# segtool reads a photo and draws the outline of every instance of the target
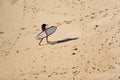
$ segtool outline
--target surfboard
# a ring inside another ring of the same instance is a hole
[[[41,32],[36,36],[36,40],[42,39],[48,36],[49,36],[55,32],[57,28],[56,26],[52,26],[48,28],[47,27],[46,32],[45,34],[45,31]],[[46,34],[47,33],[47,36]]]

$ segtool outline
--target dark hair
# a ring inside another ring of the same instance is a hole
[[[46,24],[43,24],[41,25],[42,31],[45,31],[46,27]]]
[[[41,26],[46,26],[46,24],[42,24]]]

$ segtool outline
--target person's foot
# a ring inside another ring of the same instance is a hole
[[[47,43],[50,43],[50,41],[47,41]]]
[[[39,45],[41,46],[40,42]]]

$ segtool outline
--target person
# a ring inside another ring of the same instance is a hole
[[[42,31],[45,31],[46,35],[47,35],[46,38],[47,43],[49,43],[48,38],[47,31],[46,33],[46,28],[47,24],[42,24],[41,27]],[[44,38],[42,38],[39,43],[40,46],[41,44],[41,43],[43,39]]]

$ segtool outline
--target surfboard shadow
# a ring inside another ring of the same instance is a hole
[[[60,40],[56,41],[52,41],[51,44],[53,45],[62,43],[71,41],[79,39],[78,37],[74,38],[67,38]]]

